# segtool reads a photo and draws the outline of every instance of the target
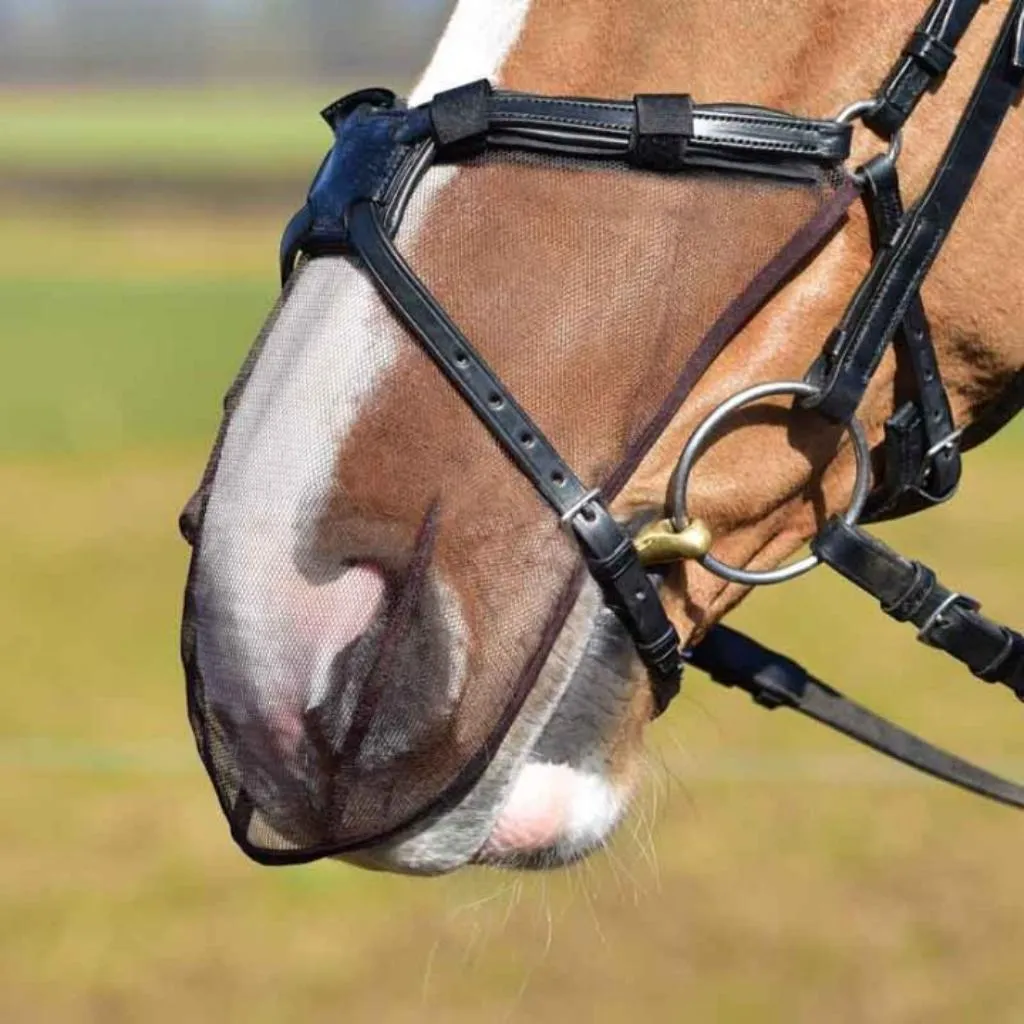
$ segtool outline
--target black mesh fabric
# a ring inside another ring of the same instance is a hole
[[[574,541],[348,258],[324,256],[299,268],[228,398],[224,425],[205,478],[185,517],[195,548],[186,599],[183,642],[192,720],[201,752],[238,840],[251,855],[288,860],[339,852],[392,833],[460,792],[487,762],[541,669],[584,576]],[[686,376],[717,326],[735,317],[736,300],[833,196],[836,182],[798,183],[718,173],[658,175],[580,161],[506,155],[484,157],[468,168],[434,170],[418,190],[396,242],[414,268],[584,482],[616,490],[682,399]]]

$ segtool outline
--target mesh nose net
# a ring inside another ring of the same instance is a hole
[[[382,839],[458,799],[485,765],[535,682],[585,577],[577,545],[378,294],[353,257],[338,254],[305,261],[294,275],[227,399],[224,423],[204,479],[184,518],[194,548],[182,634],[192,720],[200,751],[237,840],[250,855],[273,863],[334,854]],[[417,190],[395,242],[413,268],[581,478],[610,498],[621,488],[712,358],[841,215],[837,176],[792,180],[708,171],[666,175],[562,157],[501,153],[476,158],[464,167],[435,169]]]

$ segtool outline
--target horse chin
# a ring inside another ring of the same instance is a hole
[[[637,674],[629,640],[612,613],[605,608],[596,587],[585,586],[533,690],[485,772],[460,802],[399,836],[341,858],[359,866],[399,873],[428,875],[448,873],[471,864],[527,869],[560,867],[582,859],[603,846],[625,814],[639,773],[643,724],[649,717],[650,700],[641,676]]]

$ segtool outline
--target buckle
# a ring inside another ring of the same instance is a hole
[[[929,463],[935,459],[938,455],[950,449],[957,447],[965,429],[964,425],[953,430],[938,442],[928,449],[925,454],[925,462]]]
[[[560,517],[560,523],[572,533],[572,522],[578,514],[584,510],[591,502],[601,498],[601,493],[599,488],[593,488],[587,492],[567,509]]]
[[[980,602],[970,597],[954,591],[941,603],[920,628],[916,638],[922,643],[934,647],[938,646],[933,639],[931,634],[936,627],[942,623],[944,613],[953,607],[959,607],[967,611],[976,611],[981,607]]]

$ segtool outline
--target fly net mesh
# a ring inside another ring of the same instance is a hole
[[[490,758],[542,668],[584,576],[575,543],[378,295],[353,260],[325,256],[300,267],[228,396],[224,423],[209,468],[184,520],[195,548],[186,599],[183,639],[192,720],[200,750],[237,838],[252,855],[289,859],[334,853],[381,838],[456,798]],[[617,486],[679,401],[678,384],[709,333],[757,277],[833,196],[836,181],[792,182],[721,174],[659,175],[571,160],[497,155],[460,169],[436,168],[420,186],[396,242],[407,260],[586,484]]]

